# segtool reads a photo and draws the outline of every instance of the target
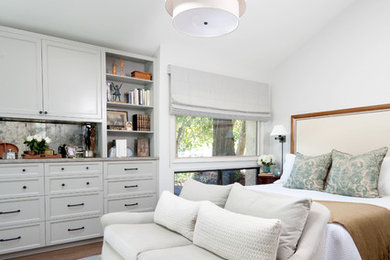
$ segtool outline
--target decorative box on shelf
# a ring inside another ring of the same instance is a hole
[[[132,77],[146,80],[151,80],[152,76],[152,74],[147,72],[135,71],[134,70],[131,74]]]

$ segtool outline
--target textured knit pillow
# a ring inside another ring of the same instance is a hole
[[[194,201],[210,201],[219,206],[224,207],[228,196],[231,189],[231,185],[222,186],[220,185],[205,184],[192,179],[188,179],[184,184],[180,196],[182,198]]]
[[[250,190],[236,182],[233,186],[226,203],[225,208],[226,209],[236,213],[258,217],[272,219],[280,219],[282,222],[282,226],[281,233],[277,255],[277,260],[284,260],[290,258],[294,253],[296,249],[310,211],[312,202],[311,199],[300,198],[274,193],[263,192]]]
[[[308,156],[298,153],[297,153],[292,171],[284,187],[296,189],[301,189],[321,191],[324,189],[324,185],[325,181],[329,168],[331,164],[331,153],[326,154],[317,156]]]
[[[193,243],[198,246],[206,249],[225,259],[232,260],[275,260],[278,246],[281,227],[281,221],[277,219],[266,219],[234,213],[219,207],[209,202],[204,202],[200,207],[194,233],[194,238]]]
[[[167,191],[164,191],[161,195],[155,210],[154,215],[154,222],[180,234],[189,239],[192,240],[196,220],[199,208],[201,202],[197,202],[191,201],[178,197]]]
[[[354,156],[334,150],[332,152],[332,166],[327,179],[327,183],[325,191],[331,193],[348,196],[370,198],[374,198],[379,196],[378,189],[378,180],[381,167],[384,158],[388,150],[387,146],[364,154]]]

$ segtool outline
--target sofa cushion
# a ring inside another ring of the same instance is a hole
[[[225,209],[242,214],[265,218],[276,218],[282,220],[282,228],[277,256],[277,259],[287,259],[293,255],[296,249],[298,241],[301,236],[303,230],[311,207],[311,199],[298,198],[274,193],[270,193],[250,190],[237,183],[234,184],[225,206]]]
[[[198,212],[199,206],[201,202],[197,202],[184,199],[176,196],[170,192],[164,191],[161,195],[155,210],[154,217],[154,222],[163,226],[182,235],[191,240],[192,240],[196,220]]]
[[[190,246],[185,246],[169,248],[164,249],[154,250],[144,252],[139,255],[138,260],[161,260],[163,259],[172,260],[220,260],[224,259],[206,250],[201,248],[194,245],[188,245]]]
[[[249,260],[274,260],[277,252],[281,227],[281,222],[277,219],[267,219],[234,213],[221,208],[210,202],[203,202],[200,207],[194,233],[194,238],[193,243],[214,253],[228,260],[238,260],[242,259]]]
[[[195,201],[210,201],[219,206],[224,207],[230,191],[232,186],[233,185],[229,185],[223,186],[219,185],[205,184],[197,181],[190,178],[184,184],[181,192],[180,197],[190,200]]]
[[[184,246],[192,244],[191,241],[180,235],[154,223],[149,224],[114,224],[106,227],[104,233],[104,240],[126,260],[136,260],[140,253],[150,250],[173,247]]]

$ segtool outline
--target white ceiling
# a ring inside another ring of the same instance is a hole
[[[177,32],[172,28],[170,17],[165,10],[163,0],[17,0],[0,0],[0,25],[9,26],[110,47],[122,49],[153,56],[160,44],[172,44],[186,48],[191,52],[212,49],[231,60],[235,60],[255,65],[258,69],[271,70],[329,22],[334,17],[355,0],[247,0],[247,10],[241,20],[239,29],[231,34],[219,38],[207,39],[192,38]]]

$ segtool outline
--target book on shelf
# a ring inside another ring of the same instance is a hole
[[[133,117],[133,130],[136,131],[150,131],[150,115],[146,114],[134,114]]]
[[[128,103],[133,105],[150,106],[151,104],[151,97],[150,90],[138,89],[134,89],[130,91],[125,95],[128,97]]]

